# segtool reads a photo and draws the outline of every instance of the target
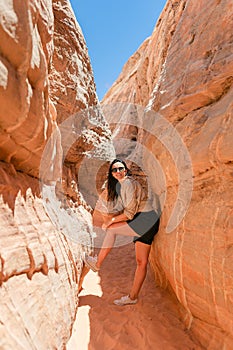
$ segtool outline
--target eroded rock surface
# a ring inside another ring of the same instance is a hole
[[[176,296],[183,309],[183,318],[186,324],[205,348],[218,350],[223,348],[230,350],[233,346],[233,325],[232,321],[233,299],[233,223],[232,219],[233,207],[232,195],[233,191],[232,179],[233,169],[232,157],[233,141],[233,117],[232,113],[233,85],[233,5],[231,0],[189,1],[168,1],[151,37],[147,39],[125,65],[118,79],[107,93],[102,103],[105,109],[110,109],[114,105],[115,118],[119,119],[121,115],[125,125],[115,128],[115,120],[109,113],[109,120],[119,145],[119,154],[126,156],[120,140],[127,135],[131,142],[128,154],[128,160],[140,160],[143,169],[148,174],[153,190],[159,194],[162,200],[163,208],[160,231],[153,244],[151,259],[157,283],[169,288]],[[173,221],[173,229],[168,234],[167,225],[173,209],[177,205],[178,227]],[[132,105],[144,106],[144,113],[135,113],[136,123],[132,118],[132,113],[127,113],[128,103],[132,112]],[[186,215],[179,220],[179,215],[183,210]],[[115,105],[120,101],[119,111]],[[185,173],[189,167],[192,173]],[[176,136],[181,135],[182,143]],[[138,125],[138,130],[131,125]],[[142,151],[140,143],[145,147]]]
[[[32,1],[5,1],[0,4],[1,19],[0,28],[0,168],[0,349],[63,349],[69,339],[78,303],[78,290],[80,286],[82,265],[81,253],[90,248],[92,236],[90,207],[79,191],[77,177],[78,170],[85,154],[109,140],[110,132],[101,113],[94,111],[91,115],[87,114],[81,117],[80,112],[98,103],[92,71],[84,38],[68,1],[64,0],[58,1],[46,0]],[[66,130],[63,134],[57,126],[67,121]],[[49,139],[53,141],[43,154]],[[44,161],[44,169],[40,169],[42,157]],[[39,182],[39,175],[43,182]]]

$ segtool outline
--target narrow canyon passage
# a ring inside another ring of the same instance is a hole
[[[177,306],[166,291],[156,287],[153,278],[153,274],[149,266],[147,276],[140,295],[140,299],[136,305],[132,305],[120,307],[113,304],[113,300],[129,292],[135,270],[134,244],[132,243],[125,246],[114,248],[105,261],[99,273],[89,271],[84,280],[83,287],[84,287],[79,296],[79,306],[76,320],[73,329],[72,337],[67,345],[67,350],[133,350],[137,349],[142,350],[198,350],[203,348],[193,342],[178,317],[178,311]]]

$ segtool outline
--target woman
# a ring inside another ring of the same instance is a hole
[[[85,256],[85,264],[94,271],[98,271],[102,264],[114,245],[116,237],[116,235],[130,236],[134,238],[137,266],[132,287],[129,295],[124,296],[113,302],[118,305],[136,304],[140,290],[146,276],[148,259],[153,239],[159,228],[159,215],[153,210],[151,202],[148,200],[145,192],[137,181],[132,178],[125,162],[119,159],[114,159],[110,165],[108,174],[107,187],[107,192],[106,205],[111,213],[108,215],[104,215],[104,222],[102,226],[106,233],[101,249],[97,257]]]

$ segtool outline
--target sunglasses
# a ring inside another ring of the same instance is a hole
[[[118,167],[114,168],[110,171],[113,173],[115,173],[119,171],[120,172],[124,171],[126,169],[123,167]]]

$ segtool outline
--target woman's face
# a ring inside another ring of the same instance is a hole
[[[111,169],[111,173],[113,177],[119,181],[125,180],[124,179],[127,173],[127,169],[126,171],[124,164],[120,162],[117,162],[113,164]]]

